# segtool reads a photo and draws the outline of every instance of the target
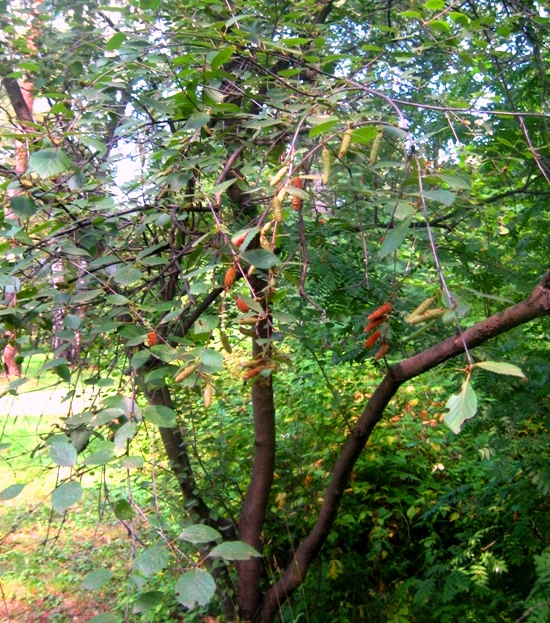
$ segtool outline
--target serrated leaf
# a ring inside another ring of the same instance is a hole
[[[143,409],[143,414],[146,420],[160,427],[167,428],[176,426],[176,413],[171,409],[165,406],[159,405],[149,405]]]
[[[256,551],[253,547],[241,541],[227,541],[213,548],[213,549],[208,555],[212,557],[220,557],[226,560],[247,560],[252,557],[261,557],[261,554]]]
[[[113,51],[119,48],[126,39],[126,34],[122,32],[117,32],[107,41],[106,46],[107,51]]]
[[[119,463],[121,468],[132,469],[139,469],[143,467],[144,461],[143,457],[139,456],[128,456],[120,459]]]
[[[61,466],[72,467],[76,464],[77,456],[76,450],[67,438],[59,438],[54,440],[49,450],[50,457],[55,464]]]
[[[217,69],[221,66],[225,64],[232,56],[235,51],[234,47],[230,46],[221,49],[212,59],[210,62],[212,69]]]
[[[135,513],[131,505],[127,500],[122,499],[118,500],[114,506],[114,513],[116,518],[120,520],[127,521],[131,520],[135,515]]]
[[[373,126],[367,126],[355,129],[352,133],[352,142],[356,142],[363,145],[369,145],[380,132],[380,128]]]
[[[149,610],[156,607],[162,603],[164,598],[164,591],[159,591],[153,590],[138,594],[134,605],[133,612],[135,614]]]
[[[68,170],[72,165],[71,161],[63,151],[57,148],[47,148],[34,153],[30,156],[28,168],[28,172],[35,172],[42,178],[49,178],[53,176],[58,175]]]
[[[51,498],[52,505],[55,511],[62,514],[65,511],[71,506],[78,502],[82,496],[83,492],[81,484],[77,481],[70,481],[62,484],[53,491]]]
[[[328,132],[338,123],[338,119],[332,119],[321,123],[312,127],[309,133],[309,138],[312,138],[321,134]]]
[[[0,501],[5,501],[10,500],[18,496],[27,484],[13,484],[0,491]]]
[[[221,540],[222,536],[218,531],[208,526],[200,524],[202,525],[193,525],[185,528],[179,536],[179,539],[192,543],[207,543],[213,541]]]
[[[484,362],[479,362],[474,364],[474,366],[499,374],[515,376],[521,378],[526,379],[526,377],[522,371],[519,367],[509,363],[501,362],[486,361]]]
[[[102,587],[110,581],[114,575],[110,570],[104,569],[97,569],[88,573],[84,578],[81,583],[81,587],[87,590],[95,590]]]
[[[469,381],[465,381],[462,387],[461,393],[450,397],[447,402],[446,407],[449,411],[444,415],[444,420],[448,427],[456,434],[460,432],[462,425],[466,419],[472,418],[476,414],[477,408],[477,397]]]
[[[167,565],[169,561],[169,554],[165,547],[159,546],[153,546],[142,551],[135,559],[132,565],[132,568],[137,570],[146,577],[149,577],[163,570]]]
[[[31,217],[35,215],[38,209],[33,199],[29,196],[24,194],[16,195],[10,198],[10,209],[16,216],[23,219]]]
[[[409,231],[410,217],[400,222],[396,227],[389,231],[381,247],[379,255],[381,259],[395,251],[403,242]]]
[[[136,430],[136,422],[130,421],[123,424],[116,432],[114,438],[114,443],[116,450],[121,450],[125,448],[126,442],[131,440],[135,436]]]
[[[469,179],[456,175],[437,173],[432,176],[438,178],[447,184],[452,188],[459,190],[470,190],[471,186]]]
[[[191,130],[197,130],[205,126],[209,123],[210,119],[210,114],[203,112],[199,112],[190,116],[187,120],[185,124],[184,129]]]
[[[82,465],[104,465],[108,463],[113,460],[115,447],[113,443],[109,441],[103,441],[98,449],[88,456],[82,461]]]
[[[130,362],[130,365],[133,370],[137,370],[147,362],[150,356],[149,350],[140,350],[133,355]]]
[[[257,249],[253,250],[247,251],[242,255],[243,260],[260,269],[270,269],[280,262],[279,258],[271,252],[264,249]]]
[[[141,279],[142,275],[141,271],[139,269],[129,266],[124,266],[116,271],[113,276],[113,280],[119,284],[124,286],[128,286],[132,284]]]
[[[198,351],[201,364],[201,371],[208,374],[219,372],[223,370],[223,355],[219,352],[213,349],[203,348]]]
[[[442,189],[438,189],[436,190],[426,191],[422,193],[424,197],[429,200],[434,201],[441,203],[446,206],[449,206],[453,204],[456,198],[456,195],[450,191]]]
[[[208,572],[202,569],[191,569],[183,574],[176,583],[175,588],[177,595],[177,600],[183,605],[188,608],[193,608],[197,603],[200,607],[207,605],[215,594],[216,586],[213,578]]]

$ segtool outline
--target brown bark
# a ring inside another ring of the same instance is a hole
[[[3,356],[5,371],[8,376],[20,376],[21,374],[20,366],[16,363],[15,359],[17,355],[17,351],[16,347],[12,344],[8,343],[3,351]]]
[[[533,319],[550,314],[550,271],[526,300],[480,322],[463,332],[462,336],[454,336],[406,360],[391,367],[365,407],[333,470],[331,480],[325,492],[323,501],[316,524],[309,535],[298,547],[289,566],[281,579],[267,591],[263,599],[260,612],[254,620],[263,623],[272,623],[280,607],[302,583],[313,559],[317,556],[327,537],[334,522],[346,486],[353,468],[375,426],[382,418],[386,407],[403,383],[464,352],[466,344],[469,350],[493,338]]]
[[[257,377],[252,387],[252,398],[254,425],[254,455],[250,482],[243,503],[240,516],[239,539],[261,552],[262,547],[261,536],[265,520],[267,506],[274,476],[275,464],[275,412],[272,376],[264,377]],[[258,556],[238,563],[237,599],[241,616],[245,621],[254,620],[258,613],[261,603],[260,580],[262,574],[263,562]],[[265,355],[266,344],[260,345],[254,338],[252,352],[253,360]],[[264,320],[257,326],[258,338],[264,340],[269,337],[268,320]],[[255,289],[258,291],[265,287],[265,281],[256,280]]]

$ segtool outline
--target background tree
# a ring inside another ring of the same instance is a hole
[[[179,562],[185,555],[170,545],[184,518],[205,528],[184,531],[183,540],[201,543],[224,540],[213,553],[238,562],[235,570],[194,560],[175,584],[179,601],[186,607],[207,605],[218,581],[226,620],[271,621],[305,580],[308,570],[334,532],[339,510],[370,436],[402,384],[462,355],[461,370],[444,366],[446,423],[456,435],[477,410],[478,394],[491,398],[487,372],[520,378],[527,359],[520,343],[506,347],[491,340],[550,312],[548,265],[548,154],[547,73],[548,17],[536,3],[392,3],[384,7],[368,2],[227,3],[142,1],[128,6],[63,3],[39,5],[42,26],[36,49],[28,50],[27,8],[11,4],[5,18],[3,72],[13,123],[4,136],[19,139],[21,116],[9,87],[28,74],[44,111],[24,126],[29,159],[25,172],[17,170],[9,147],[5,147],[2,279],[21,284],[15,308],[5,308],[6,328],[12,320],[30,331],[17,337],[24,357],[48,350],[46,336],[52,330],[57,349],[47,364],[75,391],[82,379],[98,391],[91,410],[73,414],[47,442],[55,464],[75,468],[54,493],[54,507],[63,513],[80,499],[80,478],[89,465],[108,464],[141,469],[137,448],[144,448],[156,426],[173,475],[156,504],[171,504],[176,481],[185,501],[172,525],[157,529],[165,548],[150,543],[136,566],[165,567],[169,550]],[[77,344],[86,355],[72,370],[58,343]],[[325,385],[324,402],[308,401],[307,378]],[[301,424],[300,400],[310,415],[312,403],[328,414]],[[286,512],[299,506],[304,516],[292,533]],[[133,512],[131,496],[113,509],[120,519]],[[438,597],[435,580],[419,604]],[[290,544],[278,538],[282,521],[289,527]],[[381,553],[372,580],[380,590]],[[537,482],[545,481],[546,462],[535,470]],[[62,312],[63,326],[51,321],[54,309]],[[531,554],[541,556],[548,543],[543,539]],[[346,394],[341,374],[353,379]],[[539,337],[548,334],[543,324],[535,324]],[[528,602],[531,586],[517,599]]]

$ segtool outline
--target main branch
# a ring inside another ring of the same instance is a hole
[[[331,480],[326,489],[317,521],[311,532],[295,551],[292,561],[281,579],[267,591],[263,599],[261,612],[257,620],[263,623],[271,623],[280,607],[302,583],[309,567],[323,545],[331,529],[352,470],[375,426],[382,418],[388,404],[402,384],[463,353],[466,347],[472,349],[499,335],[536,318],[550,314],[550,271],[545,276],[529,297],[522,302],[506,309],[474,325],[459,336],[452,337],[388,369],[386,375],[368,402],[354,428],[333,470]]]

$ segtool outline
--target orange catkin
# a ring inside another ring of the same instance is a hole
[[[152,332],[149,332],[147,340],[149,346],[153,346],[157,344],[157,335],[155,331],[150,331]]]
[[[392,312],[393,307],[391,303],[386,303],[369,315],[367,318],[370,321],[379,320],[377,319],[384,318]]]
[[[365,333],[369,333],[369,332],[377,327],[385,321],[385,317],[382,317],[378,319],[370,322],[366,325],[364,331]]]
[[[246,313],[250,311],[250,308],[247,304],[242,298],[235,298],[235,303],[239,311],[243,312],[241,313]]]
[[[263,370],[267,368],[267,366],[263,365],[257,367],[249,369],[244,372],[242,376],[243,380],[246,381],[260,374]]]
[[[380,348],[378,352],[374,355],[373,359],[375,360],[379,360],[381,358],[387,353],[388,349],[388,345],[384,343]]]
[[[292,207],[295,211],[299,211],[301,208],[302,204],[302,200],[298,197],[292,196]],[[292,184],[295,188],[300,189],[302,188],[302,181],[299,177],[295,177],[292,182]]]
[[[237,274],[236,266],[232,265],[227,271],[224,278],[224,285],[226,289],[228,289],[232,287],[235,282]]]
[[[365,348],[371,348],[381,337],[381,332],[377,330],[366,340],[365,344]]]

